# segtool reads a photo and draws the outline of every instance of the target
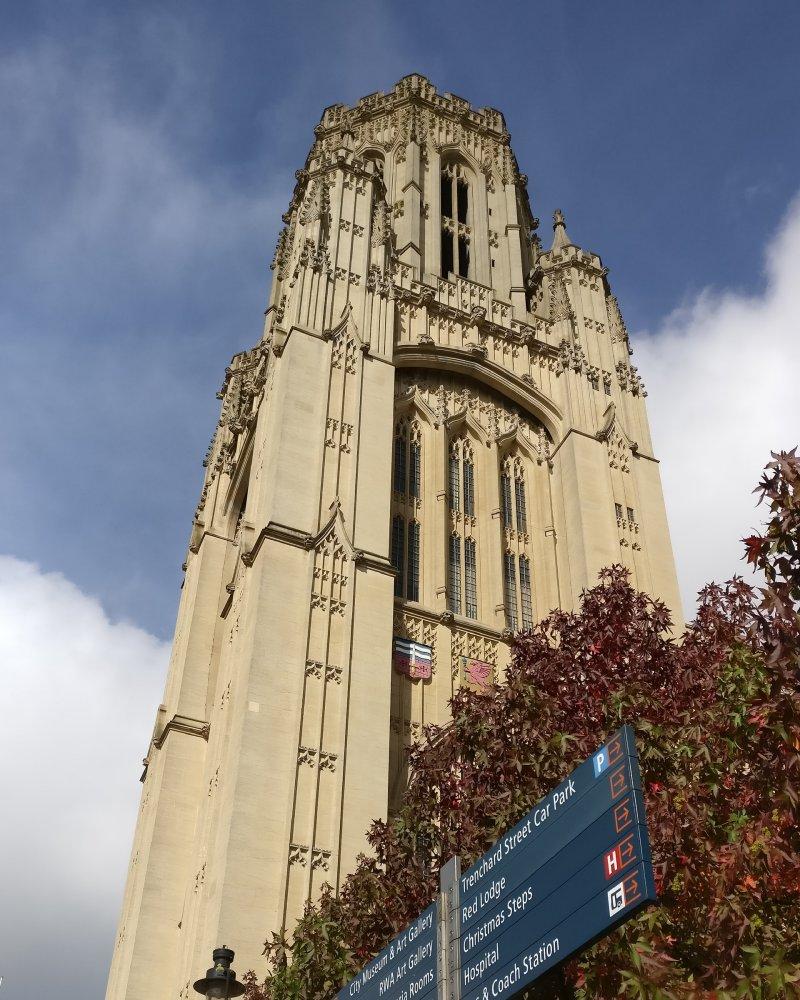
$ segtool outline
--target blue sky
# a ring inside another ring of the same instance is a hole
[[[0,39],[0,456],[3,471],[0,528],[0,654],[7,694],[20,707],[6,740],[45,730],[41,751],[26,769],[10,766],[16,745],[0,746],[6,792],[24,803],[27,822],[3,830],[0,851],[19,860],[5,889],[18,901],[0,930],[0,975],[40,957],[43,937],[52,960],[32,988],[5,986],[13,997],[48,995],[59,964],[81,947],[83,975],[60,996],[102,995],[139,788],[135,779],[160,693],[191,518],[203,480],[201,462],[219,412],[215,394],[230,356],[258,340],[279,223],[323,107],[389,88],[407,72],[423,72],[440,88],[503,111],[546,240],[553,209],[563,208],[572,240],[601,254],[628,323],[644,378],[687,608],[699,583],[740,570],[738,538],[758,521],[749,493],[771,447],[792,447],[798,440],[796,290],[800,285],[800,116],[797,112],[800,6],[791,2],[421,3],[43,3],[7,4]],[[66,912],[74,918],[42,924],[42,913]],[[80,809],[68,789],[80,785]]]
[[[110,610],[167,638],[171,631],[190,518],[201,483],[201,460],[217,414],[216,390],[229,355],[257,340],[278,224],[323,106],[389,87],[409,70],[424,72],[441,88],[504,110],[546,239],[553,208],[564,208],[573,240],[602,254],[631,330],[655,329],[671,310],[706,286],[756,290],[763,284],[762,253],[798,185],[797,47],[800,11],[796,4],[463,4],[192,4],[15,4],[0,45],[3,266],[0,270],[0,324],[4,420],[3,463],[9,477],[0,532],[0,549],[65,573]]]

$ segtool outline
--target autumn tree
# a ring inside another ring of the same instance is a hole
[[[607,568],[597,586],[585,592],[579,612],[554,611],[531,631],[517,635],[505,681],[485,695],[462,689],[452,701],[452,724],[427,728],[424,739],[410,751],[410,786],[400,811],[387,822],[374,822],[369,838],[373,854],[362,858],[337,895],[328,889],[300,921],[290,942],[276,935],[265,946],[272,972],[262,984],[248,975],[251,1000],[326,1000],[436,896],[440,866],[457,853],[468,866],[625,721],[636,729],[659,902],[553,973],[532,992],[549,997],[779,997],[800,995],[800,834],[798,830],[800,719],[800,461],[794,452],[774,454],[756,491],[770,511],[766,531],[745,540],[747,560],[761,573],[765,586],[755,589],[738,579],[702,590],[697,615],[680,638],[671,635],[667,607],[632,588],[622,566]]]

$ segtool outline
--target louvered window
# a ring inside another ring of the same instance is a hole
[[[443,167],[440,183],[441,209],[441,275],[446,278],[453,272],[465,278],[469,278],[470,259],[469,188],[465,172],[460,164],[450,163]]]

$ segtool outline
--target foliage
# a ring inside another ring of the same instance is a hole
[[[757,490],[771,511],[765,533],[745,540],[748,561],[761,572],[766,585],[757,591],[738,579],[702,590],[697,616],[679,639],[671,638],[666,606],[633,589],[622,566],[605,570],[598,586],[584,593],[580,612],[554,611],[532,631],[517,636],[506,680],[488,695],[461,690],[452,701],[452,725],[427,728],[425,740],[410,751],[410,786],[398,816],[373,825],[369,838],[374,855],[362,858],[338,895],[329,890],[300,920],[291,943],[276,935],[264,947],[273,971],[261,985],[248,976],[250,1000],[327,999],[435,897],[439,867],[455,853],[468,865],[624,721],[636,728],[660,901],[541,982],[533,992],[547,997],[776,997],[800,995],[800,838],[797,821],[800,784],[800,695],[797,672],[800,647],[800,461],[793,452],[774,455]]]

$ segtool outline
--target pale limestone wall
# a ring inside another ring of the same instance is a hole
[[[427,723],[446,723],[464,655],[490,663],[502,680],[511,647],[502,569],[505,552],[531,559],[533,621],[555,607],[573,608],[602,567],[618,561],[629,567],[635,585],[664,599],[682,621],[657,462],[652,454],[642,382],[630,364],[627,334],[600,258],[573,245],[557,212],[552,249],[543,252],[501,113],[437,92],[425,78],[411,75],[389,93],[326,109],[284,220],[262,340],[230,362],[221,391],[221,419],[207,455],[205,483],[193,524],[167,686],[147,756],[142,802],[107,994],[108,1000],[188,997],[214,946],[225,943],[237,951],[236,968],[263,971],[262,944],[267,934],[292,924],[325,880],[336,886],[353,867],[371,820],[384,817],[398,803],[406,780],[404,751]],[[394,516],[420,523],[419,599],[395,597],[389,533]],[[477,560],[475,615],[464,603],[454,611],[447,550],[451,534],[474,540]],[[421,496],[392,492],[392,439],[401,424],[421,447]],[[392,635],[404,635],[433,647],[432,678],[413,681],[391,670]],[[452,510],[448,501],[448,456],[454,447],[475,461],[475,514]],[[503,469],[524,483],[528,524],[503,525],[500,479]],[[469,273],[441,275],[442,247],[450,232],[469,244]],[[442,176],[469,192],[466,220],[442,220]]]

